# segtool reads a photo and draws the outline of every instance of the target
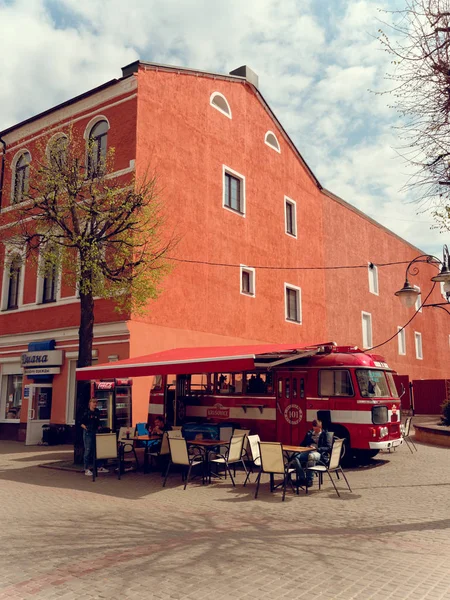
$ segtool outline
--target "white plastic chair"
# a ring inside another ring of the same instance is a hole
[[[340,464],[342,446],[344,442],[344,439],[335,438],[332,447],[330,459],[328,466],[317,464],[314,466],[308,467],[307,470],[317,473],[319,476],[319,490],[321,489],[321,485],[323,482],[323,473],[327,473],[338,496],[340,497],[340,494],[332,477],[332,473],[336,473],[338,480],[339,478],[339,473],[342,474],[350,492],[352,491]]]
[[[196,466],[203,466],[204,463],[203,458],[197,455],[189,457],[186,440],[183,438],[171,438],[167,437],[170,453],[170,459],[167,468],[163,485],[165,487],[167,478],[171,467],[174,464],[180,465],[184,467],[183,475],[184,477],[184,472],[187,468],[187,475],[184,487],[185,490],[188,483],[192,468]]]
[[[255,434],[256,435],[249,435],[247,439],[248,439],[248,444],[250,452],[249,455],[252,461],[253,465],[259,468],[261,467],[261,461],[259,451],[259,445],[260,439],[259,435]],[[248,472],[244,485],[245,486],[250,477],[250,472]]]
[[[258,442],[261,464],[260,471],[256,480],[255,500],[257,498],[259,489],[260,481],[262,473],[266,473],[270,474],[270,491],[272,492],[278,487],[283,486],[282,502],[285,500],[286,488],[288,481],[295,492],[291,479],[292,475],[296,470],[287,466],[284,461],[284,457],[281,443],[277,442]],[[275,474],[282,475],[284,480],[279,485],[274,486],[273,478]]]
[[[236,486],[230,469],[230,464],[235,465],[240,462],[243,465],[246,476],[248,473],[242,454],[244,443],[246,440],[246,435],[233,436],[231,439],[227,453],[224,455],[218,455],[209,462],[225,466],[225,474],[228,470],[233,486]]]

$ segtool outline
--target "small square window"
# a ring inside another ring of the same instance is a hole
[[[398,351],[399,355],[406,355],[406,338],[405,329],[401,327],[398,327]]]
[[[377,266],[372,263],[369,263],[368,267],[369,285],[369,289],[370,293],[377,295],[379,294],[378,277],[378,271]]]
[[[373,344],[372,335],[372,318],[370,313],[362,312],[362,333],[363,347],[364,349],[371,348]]]
[[[290,235],[297,238],[297,224],[296,205],[295,201],[285,197],[285,228],[286,234]]]
[[[285,284],[285,316],[286,320],[290,322],[294,322],[299,324],[302,322],[301,299],[301,290],[299,287],[293,286],[289,284]]]
[[[228,209],[233,211],[245,217],[245,178],[231,169],[224,167],[223,176],[224,174],[223,189],[223,206]]]
[[[422,338],[422,334],[418,332],[415,332],[415,340],[416,358],[421,360],[423,359]]]
[[[241,294],[255,296],[255,269],[248,267],[242,265],[240,269],[241,285],[240,290]]]

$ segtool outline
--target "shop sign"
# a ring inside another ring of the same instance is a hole
[[[27,368],[26,370],[26,374],[27,376],[36,375],[49,375],[60,374],[61,370],[60,367],[39,367],[35,368]]]
[[[229,408],[225,408],[222,404],[218,403],[215,404],[215,405],[207,409],[206,414],[207,414],[207,418],[223,418],[228,419],[229,417],[230,410]]]
[[[21,366],[25,368],[43,366],[55,366],[63,364],[63,350],[45,350],[43,351],[26,352],[21,355]]]
[[[303,412],[299,405],[295,404],[290,404],[285,408],[284,413],[284,417],[288,424],[292,425],[296,425],[302,420],[303,416]]]

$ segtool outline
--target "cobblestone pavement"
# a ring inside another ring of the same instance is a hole
[[[279,493],[269,494],[267,479],[256,502],[253,498],[255,484],[242,488],[243,474],[237,473],[238,485],[234,490],[228,480],[205,486],[193,481],[184,492],[176,472],[163,490],[160,474],[126,473],[120,482],[112,473],[100,477],[95,483],[80,473],[38,468],[37,464],[70,458],[69,447],[45,448],[0,441],[0,502],[2,550],[0,565],[0,600],[45,599],[214,599],[291,599],[308,598],[381,600],[390,599],[450,599],[450,449],[418,445],[418,453],[411,454],[406,447],[380,455],[368,466],[347,470],[353,493],[343,491],[340,500],[327,482],[321,492],[314,486],[308,496],[288,494],[283,504]]]

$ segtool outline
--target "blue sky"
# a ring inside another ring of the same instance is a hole
[[[0,0],[0,20],[2,31],[0,106],[0,130],[120,75],[120,67],[138,59],[226,73],[245,63],[259,75],[261,91],[306,160],[324,186],[425,251],[440,254],[445,237],[432,228],[433,218],[412,201],[411,193],[402,189],[408,178],[408,169],[395,150],[400,144],[393,126],[400,124],[398,116],[388,105],[389,98],[369,92],[388,88],[383,75],[390,69],[389,58],[376,39],[381,19],[390,18],[378,10],[403,5],[402,0],[245,0],[127,0]]]

